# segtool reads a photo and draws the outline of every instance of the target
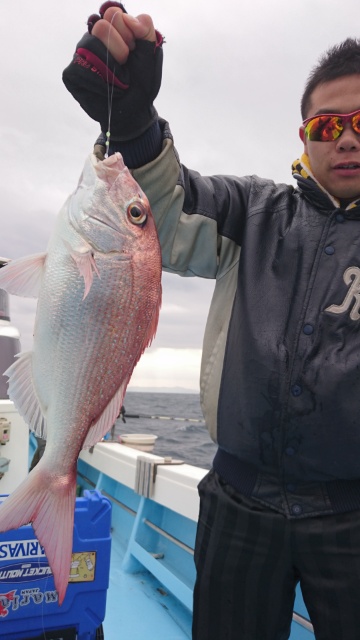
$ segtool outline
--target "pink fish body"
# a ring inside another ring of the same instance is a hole
[[[47,253],[13,261],[0,271],[0,287],[12,294],[38,296],[33,352],[22,353],[6,373],[9,378],[9,396],[32,430],[47,439],[45,453],[28,477],[0,506],[0,532],[6,531],[31,522],[38,540],[43,546],[53,573],[60,605],[65,597],[71,563],[77,458],[82,448],[94,445],[108,432],[119,414],[126,388],[136,363],[155,335],[161,301],[161,254],[155,225],[147,199],[117,153],[100,162],[92,154],[87,160],[77,188],[60,211]]]

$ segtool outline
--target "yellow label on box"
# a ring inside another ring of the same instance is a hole
[[[70,583],[83,582],[87,582],[94,581],[95,577],[96,556],[96,552],[88,552],[73,553],[70,571],[69,581]]]

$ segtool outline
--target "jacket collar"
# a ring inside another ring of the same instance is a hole
[[[292,167],[292,172],[293,176],[297,181],[299,190],[303,192],[304,196],[314,204],[321,210],[329,212],[334,210],[334,208],[340,208],[348,213],[348,217],[360,217],[360,198],[350,203],[344,208],[338,199],[333,196],[320,184],[312,173],[308,156],[304,153],[301,158],[293,162]]]

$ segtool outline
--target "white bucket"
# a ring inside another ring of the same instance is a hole
[[[146,452],[151,452],[154,448],[155,442],[158,436],[150,434],[121,434],[119,437],[119,442],[124,445],[133,448]]]

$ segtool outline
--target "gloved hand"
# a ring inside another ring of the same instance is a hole
[[[157,118],[157,113],[153,105],[161,84],[163,54],[162,49],[163,38],[159,32],[155,32],[157,41],[151,42],[145,39],[136,39],[136,27],[134,31],[133,47],[124,63],[120,64],[116,59],[116,45],[112,44],[113,56],[100,39],[91,34],[94,26],[101,19],[108,20],[107,26],[117,29],[116,20],[113,19],[114,13],[120,10],[126,13],[123,6],[116,2],[106,2],[100,9],[100,15],[93,14],[88,21],[89,33],[85,34],[78,44],[72,61],[63,73],[63,80],[65,85],[89,116],[100,123],[101,129],[105,134],[109,129],[113,141],[124,141],[133,139],[146,131]]]

